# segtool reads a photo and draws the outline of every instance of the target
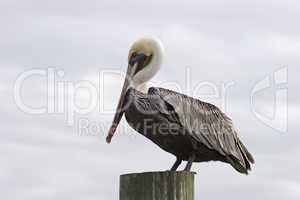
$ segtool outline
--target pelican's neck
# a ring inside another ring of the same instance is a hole
[[[147,83],[143,83],[137,86],[134,86],[135,89],[145,94],[148,92],[148,84]]]

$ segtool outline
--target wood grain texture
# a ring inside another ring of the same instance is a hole
[[[144,173],[132,174],[121,175],[120,180],[120,200],[194,200],[194,177],[195,173],[182,171],[176,172],[166,171],[168,172],[148,172]]]

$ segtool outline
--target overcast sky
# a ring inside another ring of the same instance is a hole
[[[246,200],[262,199],[283,200],[298,200],[300,196],[299,128],[300,106],[299,84],[300,48],[300,2],[296,0],[256,0],[240,1],[236,0],[186,1],[116,1],[112,0],[84,1],[70,0],[34,1],[0,0],[0,108],[2,129],[0,133],[0,189],[1,199],[11,200],[58,199],[113,200],[118,199],[118,183],[120,174],[132,172],[155,171],[164,171],[170,168],[176,158],[162,150],[127,126],[124,119],[111,145],[107,145],[104,137],[113,116],[111,110],[116,106],[123,79],[114,72],[126,72],[128,48],[133,41],[144,36],[154,36],[160,38],[164,45],[166,52],[163,66],[151,84],[174,89],[217,105],[232,118],[242,140],[255,157],[256,163],[249,176],[240,175],[228,165],[216,162],[196,164],[192,167],[196,174],[196,199],[214,200],[219,198],[237,200],[242,198]],[[23,110],[15,101],[16,94],[14,90],[18,78],[33,69],[46,73],[49,68],[55,72],[55,85],[59,82],[67,86],[87,83],[95,85],[97,96],[93,99],[87,90],[80,88],[74,92],[67,90],[63,93],[64,101],[52,94],[47,95],[47,78],[44,74],[31,76],[22,82],[20,92],[23,103],[34,108],[44,108],[54,98],[56,102],[66,102],[62,113],[48,111],[41,114],[31,114]],[[75,108],[83,108],[95,101],[96,105],[91,111],[83,114],[71,112]],[[88,134],[79,130],[80,125],[87,122],[92,126]],[[221,89],[225,84],[229,85],[225,92]],[[74,107],[68,107],[74,98],[75,103]],[[205,83],[207,87],[198,87],[200,83]],[[284,114],[288,105],[288,117]],[[212,86],[216,87],[218,94],[213,90]]]

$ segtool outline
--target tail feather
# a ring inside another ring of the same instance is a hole
[[[255,162],[253,157],[249,151],[246,148],[240,140],[238,138],[237,145],[238,149],[240,153],[242,156],[243,157],[239,159],[233,156],[231,156],[227,158],[231,165],[239,172],[244,174],[248,174],[248,171],[251,171],[251,163],[254,164]],[[239,160],[242,159],[244,160]]]
[[[239,146],[242,151],[245,155],[247,159],[250,163],[255,164],[255,161],[252,155],[251,154],[240,140],[238,141],[239,145]]]
[[[232,156],[228,156],[230,157],[227,157],[227,159],[234,169],[235,169],[239,172],[243,174],[244,174],[248,175],[248,171],[247,167],[246,167],[242,164],[240,160],[239,161],[236,157]]]

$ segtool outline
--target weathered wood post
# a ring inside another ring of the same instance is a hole
[[[183,171],[177,172],[165,171],[167,172],[150,172],[134,174],[129,174],[121,175],[120,180],[120,200],[194,200],[194,177],[195,173],[191,172],[187,172]]]

